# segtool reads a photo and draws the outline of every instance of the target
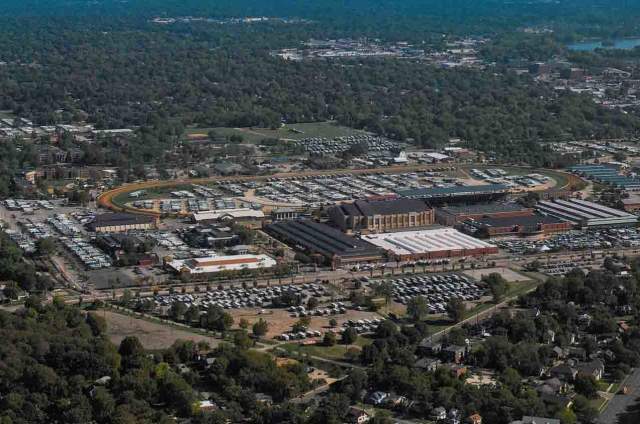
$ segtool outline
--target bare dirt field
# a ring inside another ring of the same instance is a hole
[[[239,309],[229,311],[234,319],[234,327],[237,327],[240,320],[244,319],[248,321],[250,326],[261,318],[265,319],[269,324],[269,329],[266,338],[273,338],[291,330],[292,325],[297,322],[300,318],[291,317],[287,311],[282,309],[268,309],[260,315],[260,309]],[[365,319],[380,318],[380,315],[373,312],[348,310],[346,314],[339,315],[317,316],[313,316],[308,330],[316,330],[324,333],[329,327],[329,321],[334,317],[338,323],[338,327],[341,328],[343,323],[349,320],[360,320]]]
[[[151,350],[158,350],[168,348],[178,339],[187,340],[193,340],[194,342],[205,341],[209,343],[212,347],[217,345],[220,341],[210,336],[200,335],[184,330],[177,329],[171,326],[161,324],[108,311],[100,311],[99,315],[105,317],[108,328],[107,333],[111,341],[117,345],[127,336],[136,336],[145,348]]]
[[[495,268],[483,269],[467,270],[462,273],[474,279],[479,280],[484,276],[494,273],[498,273],[509,282],[518,282],[531,280],[532,279],[508,268],[502,267],[497,267]]]

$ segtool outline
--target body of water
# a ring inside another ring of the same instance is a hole
[[[607,49],[632,49],[636,47],[640,46],[640,37],[635,38],[614,39],[612,44],[603,45],[603,41],[593,40],[574,43],[567,45],[568,49],[576,51],[593,51],[600,48]]]

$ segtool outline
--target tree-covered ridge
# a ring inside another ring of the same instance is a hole
[[[521,26],[536,25],[551,25],[567,34],[576,32],[585,35],[597,36],[617,34],[634,35],[633,30],[637,31],[637,17],[640,7],[636,2],[625,0],[588,0],[536,1],[518,0],[514,1],[496,0],[329,0],[322,1],[306,0],[231,0],[213,1],[191,0],[182,1],[170,0],[133,0],[125,2],[114,0],[103,0],[88,2],[73,0],[6,0],[0,12],[0,16],[59,16],[100,17],[143,19],[155,16],[196,16],[221,18],[230,17],[263,16],[299,17],[318,21],[329,30],[349,30],[351,34],[367,32],[370,37],[385,34],[410,38],[414,34],[424,38],[425,34],[448,32],[475,33],[492,33],[512,30]]]
[[[286,36],[294,36],[296,30],[265,27],[236,28],[203,26],[195,28],[154,29],[144,25],[110,31],[92,31],[82,28],[38,22],[32,27],[18,30],[15,23],[0,30],[0,41],[4,47],[1,58],[8,63],[0,68],[0,109],[10,109],[43,125],[61,121],[60,108],[66,116],[85,118],[101,127],[116,128],[127,126],[162,125],[172,120],[184,125],[244,127],[248,126],[275,127],[284,122],[308,122],[334,119],[345,125],[368,130],[396,139],[413,139],[419,146],[439,146],[450,137],[461,137],[475,147],[515,161],[527,161],[538,157],[538,165],[547,164],[546,154],[538,141],[597,137],[608,138],[633,134],[640,124],[636,116],[599,108],[586,96],[559,94],[525,76],[466,69],[443,70],[412,61],[388,60],[288,62],[269,56],[269,48],[282,44]],[[153,151],[147,162],[159,156]]]
[[[0,336],[3,342],[0,346],[0,424],[68,423],[105,423],[113,424],[182,422],[188,418],[194,423],[222,423],[229,419],[237,421],[248,417],[267,422],[278,422],[279,414],[288,414],[286,405],[278,409],[263,408],[256,401],[257,392],[269,396],[279,404],[312,388],[305,367],[297,362],[279,366],[269,354],[249,350],[253,343],[246,333],[237,332],[234,345],[224,343],[214,350],[205,343],[178,340],[170,349],[160,352],[146,352],[136,337],[126,337],[117,348],[107,339],[105,322],[98,312],[84,312],[76,306],[68,306],[58,299],[46,306],[33,297],[27,300],[24,308],[12,313],[0,311]],[[201,392],[207,392],[217,411],[205,411],[200,408]]]

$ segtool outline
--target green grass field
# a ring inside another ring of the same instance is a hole
[[[10,110],[0,110],[0,119],[13,119],[17,116]]]
[[[510,175],[526,175],[536,173],[546,176],[555,180],[557,184],[555,187],[559,188],[565,186],[568,182],[567,177],[562,173],[549,170],[542,170],[533,168],[509,166],[491,165],[475,165],[471,166],[464,166],[461,168],[468,172],[473,168],[478,169],[487,169],[496,168],[505,170]]]
[[[212,130],[222,137],[229,137],[233,135],[239,135],[243,137],[244,141],[251,143],[259,143],[262,139],[269,138],[294,140],[298,140],[310,137],[325,137],[329,138],[359,134],[364,134],[364,132],[359,130],[337,125],[331,122],[319,122],[317,123],[310,123],[288,124],[275,130],[266,128],[229,128],[225,127],[211,128],[191,128],[186,131],[187,135],[192,134],[207,134]]]
[[[185,190],[189,190],[193,187],[190,185],[180,185],[176,186],[164,187],[144,189],[146,193],[138,198],[129,197],[129,192],[122,193],[114,197],[112,201],[115,205],[123,207],[126,203],[130,203],[136,201],[146,200],[150,200],[162,198],[170,198],[170,192],[175,191]]]
[[[345,355],[348,349],[355,346],[360,347],[371,344],[373,340],[371,338],[359,336],[354,344],[346,346],[342,344],[337,344],[333,346],[311,345],[302,345],[295,343],[288,343],[277,346],[278,348],[283,349],[291,354],[298,353],[321,358],[340,361],[345,360]]]

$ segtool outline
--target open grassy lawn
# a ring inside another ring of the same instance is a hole
[[[0,119],[13,119],[17,116],[10,110],[0,110]]]
[[[538,280],[526,280],[528,281],[515,282],[509,283],[509,287],[506,296],[507,298],[516,296],[520,296],[533,289],[542,282]]]
[[[245,142],[254,143],[259,143],[262,139],[269,138],[296,140],[312,137],[325,137],[329,138],[359,134],[365,134],[362,131],[342,126],[337,125],[331,122],[320,122],[316,123],[310,123],[288,124],[277,129],[259,128],[230,128],[226,127],[208,128],[190,128],[185,132],[189,135],[194,134],[207,134],[212,130],[222,137],[229,137],[233,135],[238,135],[242,136]]]
[[[556,181],[556,188],[564,187],[568,182],[567,176],[563,173],[550,170],[542,170],[533,168],[512,166],[488,165],[474,165],[472,166],[465,166],[461,168],[468,172],[473,168],[480,169],[487,169],[496,168],[505,170],[510,175],[526,175],[534,173],[540,174],[549,177]]]
[[[133,202],[135,201],[150,200],[162,198],[170,198],[170,192],[177,191],[185,190],[189,190],[192,188],[191,185],[185,184],[187,185],[182,185],[167,187],[162,187],[143,189],[147,192],[145,194],[137,198],[130,197],[128,192],[123,193],[119,194],[112,199],[113,203],[119,206],[123,206],[127,203]]]
[[[348,349],[352,347],[360,347],[360,348],[373,342],[371,338],[359,336],[354,344],[346,346],[342,344],[337,344],[333,346],[311,345],[302,345],[295,343],[288,343],[277,346],[278,348],[283,349],[290,353],[300,353],[321,358],[340,361],[345,360],[345,355]]]

